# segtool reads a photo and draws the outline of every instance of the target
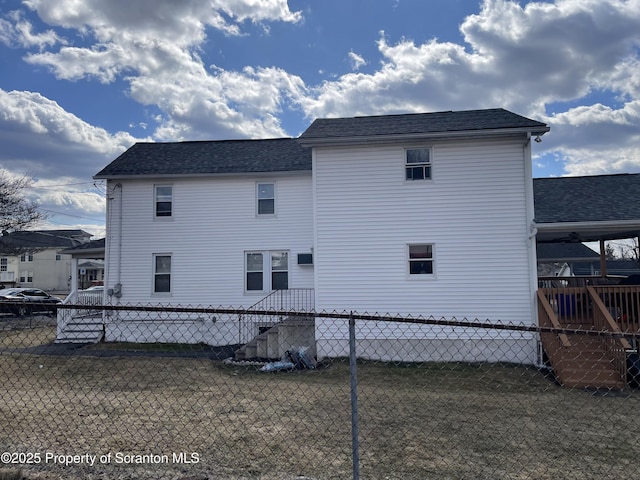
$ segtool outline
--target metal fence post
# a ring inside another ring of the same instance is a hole
[[[359,480],[360,476],[359,466],[359,430],[358,409],[357,386],[356,342],[355,329],[355,319],[351,311],[349,319],[349,348],[350,370],[351,409],[352,433],[352,450],[353,480]]]

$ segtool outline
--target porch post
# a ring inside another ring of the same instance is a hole
[[[600,267],[601,277],[605,278],[607,275],[606,259],[605,242],[602,238],[600,241]]]
[[[72,255],[71,264],[71,277],[70,294],[74,294],[75,297],[78,287],[78,258]]]

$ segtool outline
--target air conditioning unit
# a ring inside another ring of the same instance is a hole
[[[313,265],[313,254],[311,253],[302,253],[298,254],[298,265]]]

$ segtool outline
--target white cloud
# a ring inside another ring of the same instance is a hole
[[[200,57],[211,28],[229,35],[241,35],[246,22],[301,22],[301,13],[291,11],[285,0],[137,1],[25,0],[48,25],[82,34],[82,44],[64,45],[59,38],[36,33],[31,26],[21,29],[0,23],[0,39],[32,38],[31,45],[44,49],[26,57],[31,64],[49,67],[59,79],[76,80],[94,78],[106,83],[123,80],[129,83],[129,97],[138,103],[159,107],[158,127],[152,135],[157,140],[287,136],[280,119],[283,110],[298,109],[308,118],[493,107],[503,107],[550,123],[552,131],[538,148],[563,157],[568,173],[640,168],[640,147],[635,133],[640,129],[637,103],[640,99],[640,37],[640,0],[569,0],[518,2],[502,0],[484,0],[478,13],[463,19],[460,28],[465,43],[430,41],[421,44],[405,38],[391,43],[382,32],[377,44],[380,66],[373,73],[351,72],[317,85],[306,85],[304,79],[277,67],[252,67],[234,71],[214,66],[207,68]],[[63,135],[73,135],[72,145],[92,144],[96,136],[107,136],[107,145],[128,141],[125,135],[94,131],[74,117],[69,128],[56,123],[56,107],[34,99],[25,112],[13,112],[19,125],[46,136],[59,127]],[[574,105],[597,90],[617,95],[617,105],[594,104],[568,110],[563,104]],[[353,50],[347,56],[354,71],[368,62]],[[37,103],[39,110],[49,109],[49,115],[30,114]]]
[[[51,47],[59,43],[66,44],[66,40],[58,36],[53,30],[49,30],[39,33],[34,33],[32,23],[22,17],[21,11],[11,11],[6,16],[11,21],[0,18],[0,42],[11,47],[19,46],[25,48],[37,47],[40,51],[47,47]]]
[[[38,201],[45,210],[59,211],[61,207],[70,215],[77,216],[101,212],[104,208],[104,197],[94,190],[88,180],[106,164],[133,144],[137,140],[126,132],[111,134],[103,129],[90,125],[62,108],[55,102],[37,93],[21,91],[5,91],[0,89],[0,142],[4,146],[0,151],[0,166],[10,171],[26,173],[36,180],[30,197]],[[69,177],[70,171],[75,176]]]
[[[285,103],[300,95],[303,85],[300,79],[276,68],[247,68],[239,73],[220,69],[207,70],[198,55],[198,50],[206,38],[206,28],[214,28],[231,35],[239,35],[243,21],[259,23],[267,21],[298,22],[302,18],[300,12],[290,12],[286,0],[217,0],[210,2],[191,0],[177,3],[170,0],[147,2],[134,2],[119,0],[113,2],[60,0],[55,2],[44,0],[29,0],[25,3],[47,23],[85,32],[94,43],[88,46],[66,46],[56,51],[32,53],[25,58],[30,63],[49,67],[59,79],[78,81],[91,76],[106,84],[122,78],[130,82],[130,97],[144,105],[156,105],[163,111],[162,120],[154,135],[157,139],[171,140],[192,138],[257,137],[286,135],[276,115]]]
[[[548,140],[550,150],[560,153],[565,164],[565,172],[570,175],[585,175],[609,173],[640,172],[640,100],[633,100],[618,110],[601,104],[573,108],[551,116],[546,120],[553,125],[554,135],[544,139],[545,144]]]
[[[351,50],[348,54],[348,55],[352,70],[358,70],[363,66],[367,65],[368,62],[361,56],[352,51]]]
[[[308,117],[345,116],[419,111],[503,107],[550,123],[552,131],[541,146],[549,152],[554,150],[565,159],[567,173],[640,170],[640,144],[636,135],[640,128],[640,118],[637,114],[637,102],[640,98],[640,36],[640,0],[558,0],[554,2],[529,2],[523,7],[517,3],[504,0],[486,0],[478,14],[467,17],[460,26],[466,45],[434,40],[419,45],[406,38],[391,45],[382,33],[377,45],[382,59],[381,67],[372,74],[350,73],[313,89],[313,95],[302,98],[301,102]],[[567,111],[565,115],[547,115],[547,110],[554,104],[579,100],[596,90],[603,90],[617,96],[623,107],[586,106],[586,110]]]

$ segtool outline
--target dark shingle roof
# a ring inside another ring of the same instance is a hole
[[[607,275],[622,275],[627,276],[636,274],[640,274],[640,269],[634,260],[626,259],[619,259],[615,260],[607,260],[606,265]],[[600,262],[577,263],[572,266],[573,273],[576,275],[592,275],[601,270]]]
[[[203,141],[164,143],[136,143],[97,174],[93,178],[107,178],[146,175],[204,175],[250,173],[263,173],[287,171],[311,171],[311,151],[301,146],[296,139],[282,138],[283,139]]]
[[[542,178],[534,179],[535,223],[588,222],[638,220],[640,216],[640,174],[618,174],[597,176]]]
[[[46,248],[60,248],[76,246],[83,242],[87,242],[91,235],[83,230],[41,230],[37,231],[19,231],[8,233],[0,237],[0,251],[2,250],[2,246],[5,245],[11,248],[19,248],[26,249],[31,248],[35,249]]]
[[[597,259],[599,259],[599,254],[582,243],[537,243],[537,257],[538,261],[566,261],[579,259],[583,259],[586,261]]]
[[[394,115],[374,116],[346,118],[330,118],[316,119],[299,139],[304,140],[353,137],[366,137],[396,135],[429,134],[451,132],[527,128],[534,132],[545,133],[548,129],[547,125],[500,108],[493,109]]]
[[[105,237],[100,239],[92,240],[88,242],[71,247],[61,251],[60,253],[67,254],[76,254],[84,252],[91,252],[95,251],[104,253],[105,247]]]

